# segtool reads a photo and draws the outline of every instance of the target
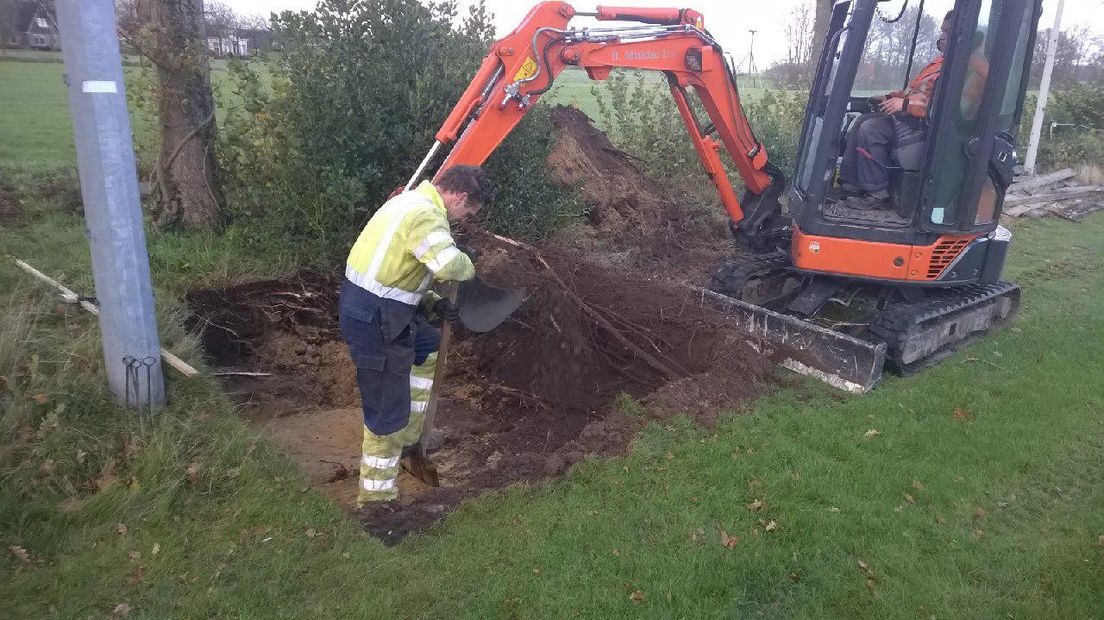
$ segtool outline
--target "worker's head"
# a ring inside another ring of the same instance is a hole
[[[945,51],[947,42],[952,30],[954,17],[954,10],[947,12],[942,22],[940,30],[940,34],[936,44],[937,49],[941,52]]]
[[[450,220],[461,220],[477,213],[492,197],[493,189],[490,181],[484,170],[477,166],[459,165],[448,168],[435,180],[434,184],[443,199]]]

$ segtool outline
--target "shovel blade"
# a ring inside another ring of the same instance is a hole
[[[477,278],[461,283],[458,290],[458,303],[461,323],[468,329],[474,332],[487,332],[501,324],[519,307],[525,297],[526,289],[504,289],[489,285]]]

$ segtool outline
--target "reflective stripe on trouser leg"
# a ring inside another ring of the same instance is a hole
[[[395,500],[398,496],[397,479],[402,446],[397,440],[397,433],[380,437],[364,427],[362,446],[362,455],[360,467],[360,482],[357,500],[358,508],[369,502]]]
[[[396,433],[401,446],[415,445],[421,436],[426,415],[426,410],[433,385],[433,380],[436,368],[437,352],[432,352],[421,365],[413,365],[410,376],[411,410],[410,418],[405,428]]]

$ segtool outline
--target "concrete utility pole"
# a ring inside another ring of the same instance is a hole
[[[57,0],[56,6],[78,161],[79,175],[96,292],[100,310],[100,325],[109,387],[122,402],[159,407],[165,404],[164,382],[159,351],[159,343],[133,147],[113,0]]]
[[[1047,103],[1052,72],[1059,40],[1061,20],[1064,6],[1064,0],[1058,0],[1054,24],[1051,30],[1043,72],[1029,139],[1029,143],[1024,165],[1025,173],[1032,177],[1035,173],[1035,166],[1044,114]]]

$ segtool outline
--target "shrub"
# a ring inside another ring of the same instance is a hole
[[[1044,169],[1054,169],[1088,163],[1097,164],[1104,162],[1104,138],[1100,135],[1104,128],[1104,113],[1099,104],[1100,98],[1104,96],[1104,85],[1093,85],[1086,84],[1052,92],[1047,104],[1037,158],[1037,165]],[[1025,100],[1018,136],[1018,146],[1021,153],[1026,153],[1037,97],[1030,94]],[[1052,123],[1060,124],[1052,129]]]
[[[591,87],[598,102],[600,122],[611,131],[611,139],[622,149],[641,160],[650,176],[711,203],[718,201],[716,191],[702,170],[701,164],[666,86],[642,73],[614,72],[602,86]],[[742,103],[756,137],[765,147],[771,160],[788,175],[794,166],[806,99],[806,93],[799,91],[767,90],[755,98],[742,99]],[[738,191],[742,184],[731,161],[722,150],[722,157],[730,173],[730,179]],[[691,96],[690,103],[698,119],[708,122],[708,118],[697,99]]]
[[[231,233],[244,243],[265,244],[271,252],[283,248],[324,262],[339,259],[364,223],[393,190],[408,179],[433,141],[433,135],[470,81],[486,51],[494,28],[482,3],[477,3],[458,27],[456,0],[423,4],[413,0],[321,0],[315,13],[284,13],[274,20],[287,50],[265,63],[233,63],[231,71],[235,104],[225,120],[221,151],[228,178],[226,191],[230,199]],[[506,233],[542,234],[548,225],[547,213],[574,210],[570,197],[543,178],[542,163],[548,147],[548,135],[534,135],[541,122],[538,114],[514,135],[488,165],[501,189],[497,199],[503,203],[489,208],[490,219]]]

